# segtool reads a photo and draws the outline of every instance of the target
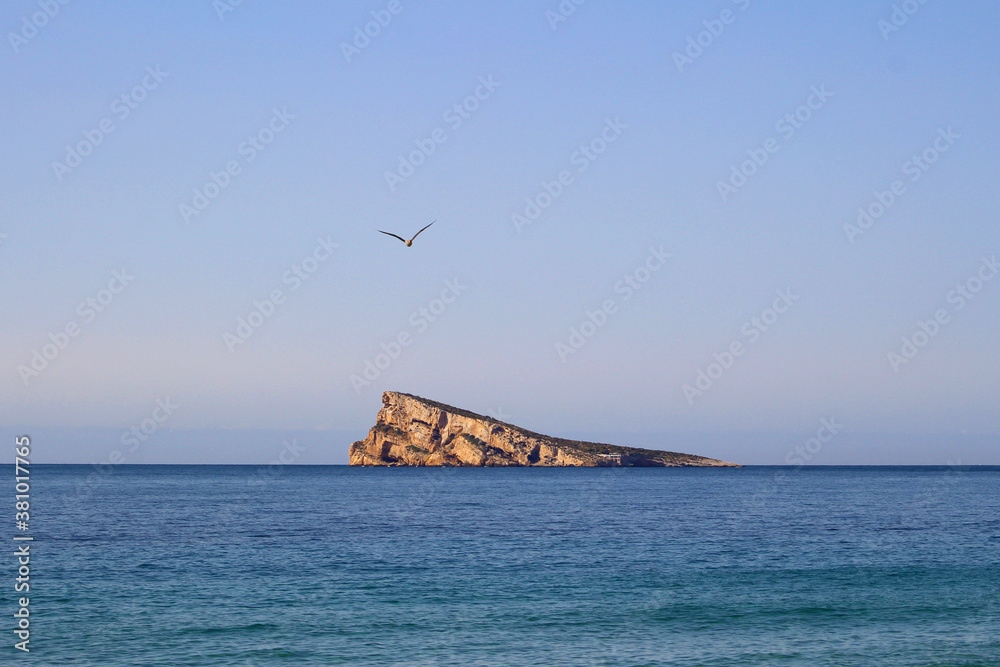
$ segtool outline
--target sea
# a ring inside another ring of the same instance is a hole
[[[17,637],[8,629],[0,665],[186,666],[331,665],[752,666],[756,665],[961,666],[1000,665],[1000,467],[496,468],[353,468],[345,466],[112,466],[39,465],[31,467],[30,594],[14,593],[15,544],[9,537],[2,598],[9,629],[19,595],[30,599],[30,654],[13,648]]]

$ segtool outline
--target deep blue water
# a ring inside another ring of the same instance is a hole
[[[14,651],[12,632],[0,652],[4,665],[1000,665],[1000,468],[923,468],[863,467],[704,469],[362,469],[343,467],[285,467],[266,477],[254,466],[121,466],[97,476],[92,466],[36,466],[32,468],[31,655]],[[4,608],[13,612],[16,594],[5,584]],[[12,582],[15,566],[9,557],[3,578]]]

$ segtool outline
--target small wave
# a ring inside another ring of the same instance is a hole
[[[274,624],[254,623],[253,624],[232,626],[201,628],[192,628],[185,631],[186,634],[205,635],[240,632],[251,632],[267,630],[277,630],[278,626]]]

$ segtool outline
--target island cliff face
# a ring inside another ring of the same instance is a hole
[[[491,418],[403,393],[385,392],[382,397],[383,405],[366,439],[351,444],[349,461],[352,466],[611,466],[687,466],[740,467],[735,464],[687,454],[568,440],[541,435]]]

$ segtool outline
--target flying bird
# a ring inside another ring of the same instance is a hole
[[[409,240],[407,240],[395,234],[379,230],[381,234],[382,233],[394,237],[405,243],[404,244],[408,247],[412,246],[413,240],[421,233],[426,229],[436,222],[436,220],[426,226],[420,230]]]

